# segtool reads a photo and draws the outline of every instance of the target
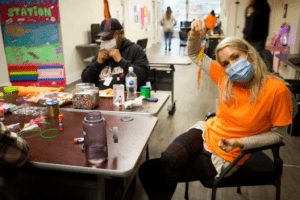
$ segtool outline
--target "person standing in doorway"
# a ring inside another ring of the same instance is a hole
[[[246,7],[245,16],[245,27],[243,31],[244,37],[244,39],[248,42],[259,52],[265,49],[265,45],[268,34],[269,26],[269,18],[271,9],[267,1],[268,0],[249,0],[248,2],[248,6]]]
[[[167,52],[167,43],[169,40],[169,51],[171,51],[171,44],[172,36],[174,32],[174,26],[176,25],[177,21],[174,15],[172,12],[171,8],[168,5],[166,13],[162,18],[160,22],[163,27],[164,35],[165,45],[165,49]]]

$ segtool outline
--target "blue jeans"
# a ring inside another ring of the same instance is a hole
[[[172,36],[173,32],[164,32],[165,47],[167,50],[167,42],[169,38],[169,50],[171,48],[171,44]]]

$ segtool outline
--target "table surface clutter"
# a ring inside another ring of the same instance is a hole
[[[44,171],[48,170],[81,174],[89,174],[95,178],[95,187],[97,199],[102,199],[106,192],[105,187],[103,184],[104,179],[115,177],[121,178],[124,183],[115,195],[115,199],[122,199],[130,183],[137,171],[137,168],[143,153],[147,149],[149,140],[158,120],[156,116],[160,111],[170,96],[168,93],[158,92],[157,93],[151,92],[151,98],[157,98],[159,101],[142,100],[141,104],[126,110],[123,104],[121,110],[119,105],[114,105],[112,95],[103,98],[103,93],[93,86],[83,90],[85,94],[91,94],[84,100],[90,102],[92,106],[80,107],[74,108],[74,96],[79,90],[68,88],[17,87],[0,87],[0,109],[5,110],[4,123],[13,131],[19,134],[28,144],[30,148],[29,155],[30,153],[29,161],[22,169],[24,173],[34,177],[35,175],[26,170],[32,170],[36,169]],[[87,159],[84,140],[85,139],[83,122],[87,114],[93,112],[101,112],[106,122],[106,129],[107,147],[107,159],[97,164],[90,163]],[[136,98],[141,100],[142,96],[139,92]],[[91,199],[88,195],[83,199]],[[75,101],[83,101],[80,98]],[[52,101],[51,105],[48,100]]]
[[[40,93],[34,95],[24,96],[18,96],[18,92],[13,92],[10,94],[5,94],[4,87],[0,87],[0,92],[4,93],[4,97],[0,97],[0,103],[13,104],[11,105],[21,106],[25,107],[32,106],[36,107],[45,106],[45,99],[57,99],[61,100],[60,109],[72,110],[75,109],[72,100],[72,91],[67,88],[61,92],[55,92],[57,91]],[[171,96],[167,93],[163,92],[157,92],[151,91],[151,98],[156,98],[159,100],[156,102],[150,102],[146,100],[141,101],[143,102],[141,106],[138,106],[131,109],[125,109],[123,104],[121,112],[118,105],[114,105],[112,96],[104,97],[100,96],[96,99],[95,106],[92,110],[97,110],[109,112],[109,111],[116,112],[141,113],[157,116],[158,114],[169,98]],[[137,93],[137,97],[139,97],[141,93]],[[83,108],[77,107],[80,110],[84,110]],[[126,94],[125,99],[126,101]]]
[[[68,100],[64,99],[64,102],[57,106],[58,112],[53,110],[51,116],[48,111],[54,108],[54,104],[45,103],[45,95],[38,99],[32,97],[40,97],[41,93],[33,94],[29,92],[27,96],[31,101],[26,101],[26,96],[18,96],[17,87],[13,87],[14,91],[10,94],[6,94],[7,88],[0,87],[0,92],[5,93],[0,99],[0,108],[6,111],[5,120],[6,125],[18,124],[18,129],[14,130],[20,134],[28,143],[30,148],[31,161],[38,162],[40,166],[47,163],[48,167],[53,164],[57,166],[62,165],[86,167],[90,167],[85,159],[85,154],[81,152],[81,145],[73,145],[74,138],[83,137],[82,130],[82,123],[85,116],[88,112],[100,111],[104,116],[110,127],[118,127],[119,139],[119,144],[111,144],[110,151],[111,160],[99,168],[110,170],[117,170],[120,174],[132,169],[146,144],[155,126],[157,120],[156,116],[169,98],[169,94],[163,93],[152,93],[150,97],[159,99],[155,102],[143,101],[142,105],[126,110],[123,105],[123,110],[119,110],[118,106],[113,104],[113,98],[100,98],[97,91],[96,107],[93,109],[74,109],[72,103],[72,94],[67,96]],[[57,91],[53,91],[53,95],[48,95],[47,98],[52,99],[53,102],[58,102],[62,100]],[[59,131],[58,113],[63,114],[63,131]],[[121,121],[121,117],[129,116],[135,120],[127,122]],[[112,141],[112,137],[108,137],[108,143]],[[30,91],[29,86],[26,90]],[[36,90],[33,87],[32,91]],[[52,93],[44,90],[47,93]],[[130,148],[126,147],[128,144]]]
[[[86,161],[85,153],[82,150],[82,143],[74,143],[74,138],[79,138],[83,137],[83,130],[82,126],[84,117],[90,111],[80,112],[74,111],[62,111],[64,128],[61,132],[59,129],[59,122],[58,117],[45,117],[45,122],[39,125],[39,129],[28,131],[22,131],[20,134],[30,146],[30,161],[33,161],[35,166],[44,169],[50,169],[101,175],[105,175],[123,177],[131,175],[141,154],[146,146],[148,140],[152,133],[157,122],[157,118],[153,116],[141,115],[123,115],[118,113],[108,114],[102,114],[110,128],[117,127],[118,143],[115,143],[111,134],[107,129],[108,158],[107,162],[103,162],[98,166],[94,166]],[[32,119],[32,115],[20,115],[8,114],[5,118],[5,123],[9,125],[19,123],[21,128]],[[134,119],[128,122],[120,120],[124,117],[131,117]]]

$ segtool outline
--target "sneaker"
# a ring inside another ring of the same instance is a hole
[[[171,51],[171,48],[169,48],[169,51]]]

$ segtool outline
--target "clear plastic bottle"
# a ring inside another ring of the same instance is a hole
[[[122,85],[119,77],[118,75],[116,84],[113,85],[113,104],[117,106],[119,106],[119,98],[121,95],[121,101],[123,105],[124,101],[124,87],[123,83]]]
[[[137,77],[135,73],[133,71],[133,67],[129,67],[129,72],[126,76],[125,78],[126,84],[127,96],[127,100],[134,100],[137,96],[136,97],[137,87]]]
[[[106,160],[108,155],[107,141],[106,130],[106,126],[105,119],[102,118],[102,116],[101,112],[89,112],[84,119],[83,124],[84,145],[85,145],[86,158],[88,162],[95,165],[100,164]]]

